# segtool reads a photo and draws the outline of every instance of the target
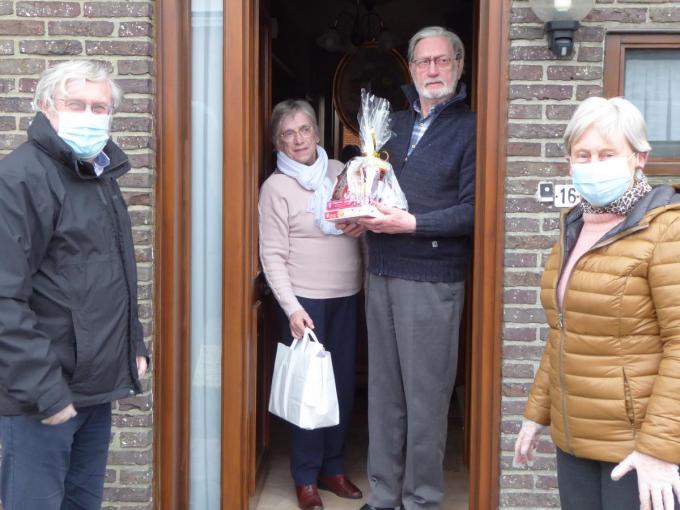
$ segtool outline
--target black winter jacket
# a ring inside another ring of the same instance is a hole
[[[413,128],[417,115],[413,108],[392,115],[392,129],[395,134],[384,147],[388,154],[401,188],[406,195],[409,211],[416,217],[416,232],[412,234],[376,234],[369,232],[367,236],[369,260],[368,271],[375,274],[415,281],[440,282],[455,282],[465,280],[470,256],[474,216],[476,139],[475,114],[471,112],[465,103],[465,86],[461,83],[454,98],[433,121],[411,154],[407,155]],[[414,85],[407,85],[403,89],[411,104],[418,98]]]
[[[131,169],[127,157],[111,140],[103,150],[112,161],[100,177],[96,177],[90,164],[78,161],[42,113],[38,113],[28,130],[28,140],[0,162],[0,415],[29,414],[47,418],[72,403],[77,407],[104,403],[141,392],[136,369],[136,356],[147,356],[137,310],[136,266],[129,215],[116,179]]]

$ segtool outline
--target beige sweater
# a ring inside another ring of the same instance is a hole
[[[260,255],[265,276],[277,300],[288,316],[303,308],[295,296],[316,299],[324,299],[350,296],[359,292],[362,282],[362,269],[358,239],[342,235],[324,235],[314,222],[314,215],[306,210],[314,192],[306,190],[298,184],[296,180],[276,171],[262,185],[258,207],[259,213]],[[338,160],[328,160],[328,175],[333,181],[344,166]]]

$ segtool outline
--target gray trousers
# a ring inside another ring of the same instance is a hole
[[[456,375],[459,327],[464,298],[464,282],[436,283],[412,281],[369,274],[366,292],[369,368],[369,432],[368,475],[370,487],[369,504],[378,507],[397,507],[402,501],[406,510],[439,509],[443,496],[443,464],[448,422],[448,411]]]

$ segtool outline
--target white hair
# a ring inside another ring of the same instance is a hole
[[[56,91],[66,95],[66,86],[70,81],[84,80],[94,82],[107,82],[110,86],[114,111],[120,106],[123,94],[121,89],[111,77],[109,72],[104,63],[88,60],[71,60],[56,65],[45,70],[36,86],[35,96],[32,105],[34,110],[41,110],[41,105],[48,106],[54,106],[54,98]]]
[[[429,26],[421,29],[411,37],[408,47],[408,56],[409,62],[412,62],[414,58],[415,47],[422,39],[434,37],[444,37],[448,39],[451,44],[454,58],[464,61],[465,52],[463,44],[459,36],[453,32],[441,26]]]
[[[316,117],[316,113],[310,103],[304,100],[298,99],[288,99],[278,103],[273,109],[271,115],[272,137],[272,141],[277,150],[279,146],[280,129],[283,119],[291,115],[301,112],[305,114],[310,120],[315,133],[318,135],[319,129]]]
[[[568,156],[571,152],[571,148],[590,127],[594,127],[604,138],[609,138],[614,134],[622,133],[634,152],[646,153],[652,150],[647,138],[646,124],[642,114],[634,104],[622,97],[607,99],[600,97],[590,97],[581,103],[574,113],[566,128],[564,135],[564,145]]]

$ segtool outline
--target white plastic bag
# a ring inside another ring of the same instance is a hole
[[[310,329],[306,328],[302,339],[295,339],[290,347],[278,342],[269,406],[270,412],[301,428],[314,429],[339,425],[339,409],[331,356]]]

